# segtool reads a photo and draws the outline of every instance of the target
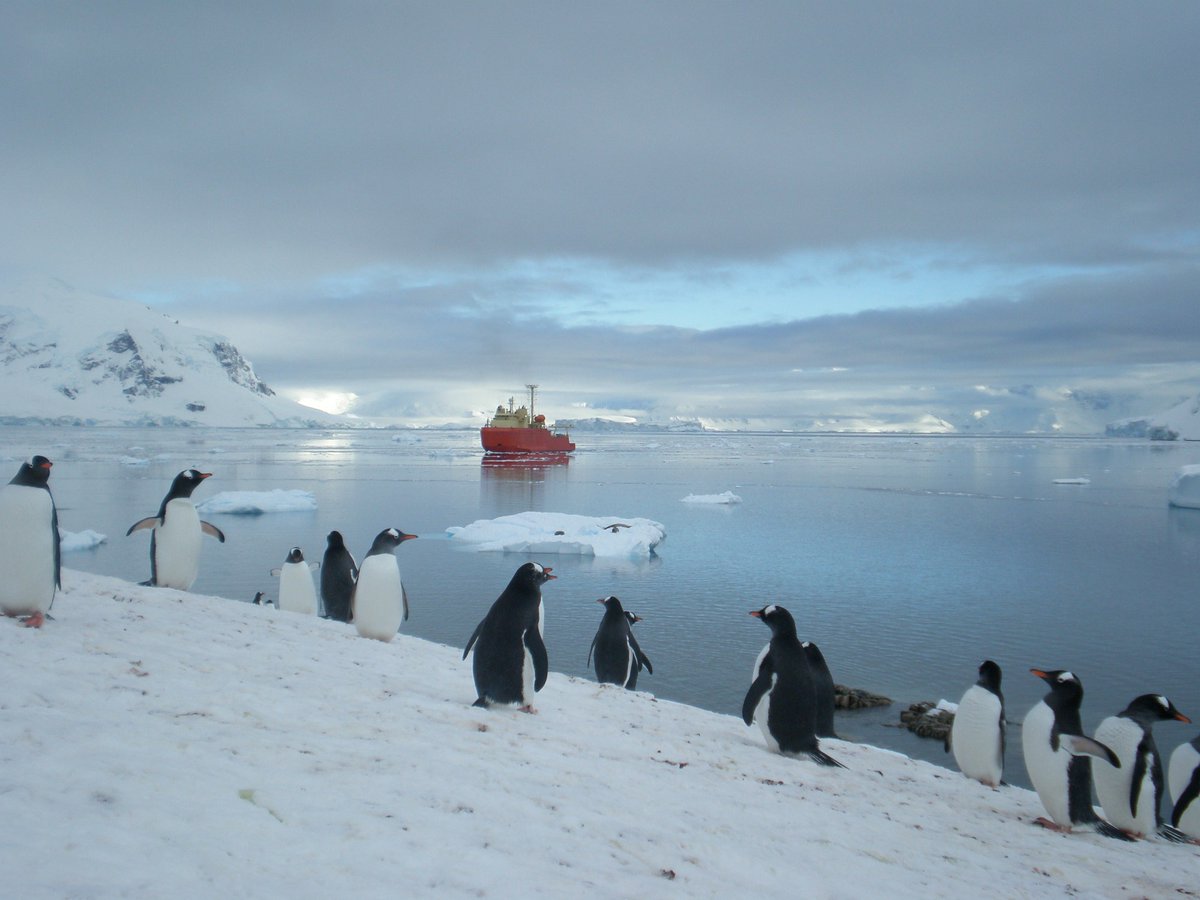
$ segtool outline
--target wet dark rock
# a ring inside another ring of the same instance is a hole
[[[948,710],[938,709],[937,704],[929,701],[923,701],[913,704],[900,713],[900,723],[918,736],[943,741],[948,737],[954,720],[954,714]]]
[[[835,698],[835,709],[850,710],[871,708],[890,705],[893,701],[889,698],[863,690],[851,688],[843,685],[834,684]]]

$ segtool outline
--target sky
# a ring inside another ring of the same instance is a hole
[[[49,275],[86,290],[139,300],[230,338],[278,392],[363,415],[412,421],[465,420],[536,381],[548,415],[873,429],[943,424],[962,430],[1084,430],[1127,415],[1151,414],[1200,391],[1200,106],[1199,5],[1181,2],[604,2],[5,3],[0,45],[0,280]]]

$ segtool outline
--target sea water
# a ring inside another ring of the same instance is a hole
[[[460,648],[526,555],[464,551],[445,536],[448,527],[530,510],[659,521],[668,537],[650,559],[610,560],[573,555],[533,556],[560,577],[545,586],[545,635],[552,670],[588,678],[587,651],[603,611],[595,601],[612,593],[645,619],[635,630],[655,669],[638,686],[658,696],[736,716],[768,629],[747,613],[773,602],[792,611],[802,637],[819,643],[837,682],[891,696],[896,704],[881,712],[838,714],[840,734],[953,766],[940,745],[895,728],[900,710],[915,700],[959,699],[985,657],[1001,664],[1010,723],[1008,779],[1025,784],[1017,725],[1046,689],[1030,667],[1071,669],[1085,684],[1084,723],[1089,729],[1142,692],[1161,692],[1200,722],[1200,511],[1169,508],[1166,489],[1179,466],[1200,462],[1200,444],[1093,438],[672,433],[574,436],[581,449],[561,464],[491,465],[473,432],[369,430],[350,431],[5,427],[0,450],[10,468],[37,452],[55,461],[51,483],[65,531],[96,530],[108,538],[94,549],[65,555],[64,566],[139,581],[149,577],[148,532],[124,536],[131,523],[155,513],[175,473],[192,466],[214,474],[194,495],[197,502],[223,491],[306,490],[316,496],[316,510],[251,516],[207,515],[228,537],[224,545],[206,537],[196,590],[247,603],[259,590],[276,597],[279,583],[270,575],[294,545],[319,562],[328,532],[337,528],[360,561],[377,532],[391,526],[421,536],[397,552],[413,611],[404,632]],[[1157,733],[1165,752],[1195,735],[1196,727],[1163,722]],[[730,491],[741,503],[686,503],[684,497]]]

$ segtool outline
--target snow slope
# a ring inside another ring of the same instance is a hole
[[[1034,793],[1019,789],[991,790],[948,771],[867,746],[828,741],[828,748],[849,770],[833,770],[766,752],[759,732],[736,719],[554,674],[538,697],[539,715],[474,708],[470,667],[458,650],[401,635],[389,645],[356,637],[354,627],[227,600],[150,588],[68,570],[50,622],[39,632],[0,622],[0,856],[6,895],[21,898],[208,897],[670,897],[931,897],[1192,896],[1200,883],[1200,849],[1151,841],[1125,845],[1088,833],[1056,835],[1029,824],[1041,812]],[[554,616],[554,585],[546,590],[547,615]]]
[[[28,280],[0,292],[0,384],[3,388],[0,420],[64,424],[198,424],[222,426],[331,424],[335,418],[279,397],[258,378],[249,362],[222,336],[186,327],[169,317],[137,303],[79,292],[54,280]]]

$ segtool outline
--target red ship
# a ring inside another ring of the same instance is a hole
[[[537,385],[526,385],[529,392],[528,408],[524,406],[514,408],[514,398],[509,398],[508,407],[498,406],[494,415],[481,429],[481,442],[484,450],[490,453],[563,453],[574,451],[575,445],[566,434],[554,432],[547,425],[544,415],[534,413],[534,404]]]

